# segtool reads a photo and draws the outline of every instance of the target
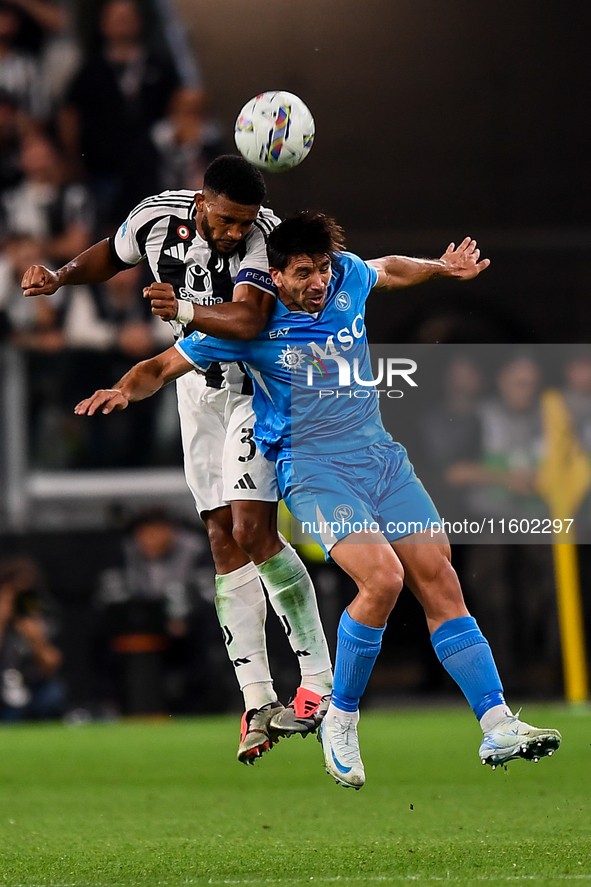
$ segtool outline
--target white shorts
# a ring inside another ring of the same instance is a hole
[[[212,510],[228,504],[234,500],[247,500],[275,502],[280,499],[274,463],[266,459],[256,446],[252,437],[255,419],[251,397],[227,388],[217,389],[207,386],[203,375],[196,372],[190,372],[176,381],[186,481],[192,493],[199,513]]]

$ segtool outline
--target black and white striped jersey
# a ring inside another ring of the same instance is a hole
[[[173,285],[177,298],[204,305],[232,301],[234,287],[240,283],[246,283],[275,296],[276,292],[270,276],[266,248],[266,237],[280,221],[269,208],[262,207],[253,227],[232,255],[222,255],[213,251],[196,229],[194,192],[186,190],[164,192],[146,199],[135,207],[110,241],[111,251],[115,264],[123,269],[147,260],[155,280]],[[216,364],[206,373],[206,383],[212,387],[221,388],[231,384],[234,388],[239,380],[243,385],[243,393],[252,393],[251,381],[239,364]],[[184,336],[184,328],[176,322],[171,322],[176,338]]]

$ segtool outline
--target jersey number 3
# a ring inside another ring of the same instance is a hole
[[[243,436],[240,439],[240,443],[248,445],[249,451],[247,455],[243,456],[238,456],[238,461],[245,463],[250,461],[254,458],[256,451],[256,445],[253,439],[253,428],[243,427],[241,430]]]

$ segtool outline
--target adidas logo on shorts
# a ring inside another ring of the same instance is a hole
[[[249,473],[245,473],[234,486],[234,489],[249,489],[253,490],[257,488],[252,478]]]

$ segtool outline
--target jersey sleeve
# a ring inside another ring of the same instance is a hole
[[[378,281],[378,271],[359,257],[351,253],[346,254],[351,261],[358,275],[361,285],[362,291],[365,291],[365,299]]]
[[[136,220],[137,218],[137,206],[130,214],[113,236],[109,238],[109,242],[112,258],[115,265],[121,270],[135,266],[145,257],[145,252],[142,250],[138,241]]]
[[[249,343],[235,340],[221,340],[214,337],[205,335],[199,332],[194,332],[185,338],[176,342],[174,347],[190,362],[200,371],[205,371],[213,362],[233,362],[242,360],[247,361],[250,354]]]
[[[269,266],[266,245],[268,235],[278,225],[280,220],[268,208],[262,208],[253,227],[246,240],[247,250],[245,255],[241,262],[234,286],[241,284],[247,284],[277,297],[277,292],[269,272]]]

